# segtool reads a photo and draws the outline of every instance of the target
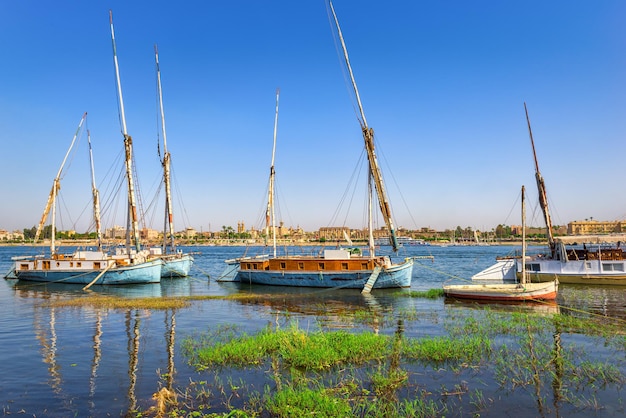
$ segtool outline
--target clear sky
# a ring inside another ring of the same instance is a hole
[[[276,167],[280,217],[287,225],[312,230],[322,226],[364,227],[362,209],[347,218],[333,218],[364,145],[327,12],[326,0],[137,1],[67,1],[1,0],[0,5],[0,151],[0,229],[20,229],[37,225],[56,173],[83,113],[87,112],[95,155],[96,177],[102,180],[122,149],[109,25],[109,8],[113,16],[128,130],[133,137],[144,206],[149,206],[161,172],[157,152],[156,92],[153,45],[158,43],[169,149],[172,153],[176,192],[184,204],[176,209],[177,230],[188,226],[205,231],[245,222],[247,227],[257,225],[264,204],[271,157],[276,87],[281,88]],[[523,104],[528,105],[541,171],[545,178],[555,225],[582,219],[613,220],[626,218],[624,162],[626,155],[626,3],[622,0],[435,1],[405,0],[334,0],[369,125],[373,127],[397,226],[489,230],[499,224],[519,224],[519,190],[527,186],[532,224],[539,225],[533,163]],[[87,171],[75,173],[74,166],[63,182],[64,206],[82,210],[90,195]],[[159,214],[149,227],[160,228],[163,223]]]

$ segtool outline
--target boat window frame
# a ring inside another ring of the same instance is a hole
[[[525,267],[527,271],[532,272],[540,272],[541,270],[541,265],[540,263],[536,263],[530,262],[531,263],[526,263],[526,265]]]
[[[602,271],[611,272],[624,272],[624,263],[618,262],[602,262],[601,265]]]

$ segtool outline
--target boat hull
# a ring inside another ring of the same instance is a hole
[[[526,283],[525,285],[511,284],[482,284],[460,285],[444,285],[443,290],[446,297],[490,301],[518,301],[541,300],[552,300],[556,299],[558,292],[558,281],[554,281],[547,283]]]
[[[343,271],[321,271],[259,270],[239,270],[234,281],[250,284],[301,287],[332,288],[363,289],[373,273],[373,270]],[[382,268],[373,286],[374,289],[391,288],[410,288],[414,261],[410,258],[401,263]]]
[[[167,256],[163,258],[164,263],[162,267],[161,273],[161,277],[163,278],[184,277],[188,276],[194,261],[193,257],[189,254],[182,254],[180,255],[174,255],[170,257]]]
[[[162,260],[158,259],[142,263],[111,268],[107,271],[90,269],[50,269],[46,270],[40,269],[34,269],[26,270],[14,269],[13,274],[16,279],[26,281],[57,283],[80,284],[90,284],[98,275],[102,274],[94,284],[97,285],[114,285],[131,284],[160,283],[161,275]]]
[[[545,259],[526,260],[527,270],[527,278],[532,282],[540,283],[552,281],[558,279],[560,283],[571,284],[621,285],[626,287],[626,260],[570,260],[563,262],[559,260]],[[518,260],[518,273],[521,269],[521,264]]]
[[[472,276],[472,281],[483,282],[492,282],[515,281],[516,277],[516,272],[515,259],[511,258],[506,258],[504,259],[500,259],[493,265]]]

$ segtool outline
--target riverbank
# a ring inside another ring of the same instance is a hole
[[[237,240],[219,239],[221,240],[201,241],[181,241],[177,242],[177,246],[185,247],[194,246],[205,247],[222,246],[227,247],[240,246],[271,246],[262,240]],[[470,244],[455,244],[444,241],[426,242],[426,244],[406,245],[406,247],[422,247],[427,246],[450,247],[499,246],[521,246],[521,240],[504,240],[490,243]],[[289,246],[312,246],[335,247],[339,246],[344,247],[363,247],[368,244],[363,242],[358,242],[350,244],[346,241],[323,242],[313,241],[279,241],[276,245],[280,247]],[[56,247],[95,247],[98,243],[94,240],[56,240]],[[49,239],[35,244],[28,242],[0,242],[0,247],[23,246],[48,247],[51,245]],[[148,242],[143,245],[147,247],[157,247],[162,244],[159,242]],[[106,247],[123,246],[124,242],[105,243]],[[529,245],[547,245],[546,241],[531,241]]]

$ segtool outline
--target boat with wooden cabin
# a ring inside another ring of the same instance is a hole
[[[274,254],[258,257],[244,257],[226,261],[227,267],[219,280],[226,281],[230,280],[253,284],[310,287],[362,289],[362,293],[369,293],[372,289],[385,288],[405,288],[411,286],[414,259],[409,257],[395,264],[389,256],[376,255],[372,228],[372,207],[373,193],[375,189],[379,207],[389,232],[390,243],[395,253],[399,250],[399,245],[389,203],[374,146],[374,133],[367,123],[339,24],[332,3],[328,2],[341,44],[346,66],[351,78],[352,86],[360,112],[360,125],[368,158],[369,222],[369,244],[368,251],[353,251],[349,249],[324,249],[320,255],[312,256],[286,255],[282,256],[276,255],[275,221],[271,221],[274,244]],[[271,166],[267,218],[273,217],[274,152]],[[278,99],[279,95],[277,90],[275,126],[274,133],[274,150],[276,142],[276,129],[278,117]]]
[[[535,166],[535,174],[540,204],[546,226],[546,233],[548,244],[547,250],[527,257],[525,261],[529,280],[533,282],[548,282],[558,278],[559,283],[574,284],[626,285],[626,255],[621,247],[622,242],[626,242],[626,234],[615,234],[584,236],[571,236],[555,237],[550,214],[545,183],[539,169],[533,136],[526,103],[524,103],[526,117]],[[521,274],[522,261],[518,256],[500,257],[495,264],[474,275],[472,279],[477,281],[494,280],[513,280]]]

